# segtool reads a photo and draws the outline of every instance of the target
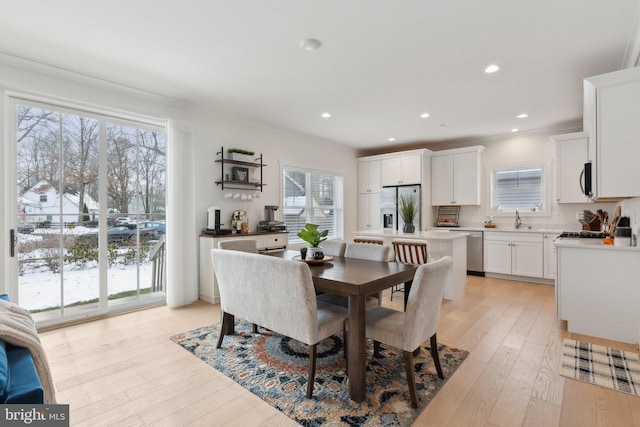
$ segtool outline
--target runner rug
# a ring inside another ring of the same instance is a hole
[[[306,426],[352,426],[356,425],[409,426],[437,393],[468,355],[467,351],[440,345],[439,350],[445,380],[438,379],[428,346],[414,359],[420,408],[411,407],[403,360],[401,351],[383,345],[382,358],[372,357],[372,341],[367,350],[367,399],[359,405],[349,399],[342,336],[332,336],[317,345],[317,367],[313,398],[307,400],[306,395],[308,372],[308,346],[293,340],[260,328],[260,333],[252,335],[249,324],[236,321],[236,335],[225,336],[221,349],[215,349],[221,324],[204,327],[171,337],[172,340],[300,424]]]
[[[594,384],[611,389],[638,396],[640,389],[640,361],[638,355],[633,352],[627,352],[597,345],[577,341],[565,338],[563,345],[563,353],[561,375],[570,378]]]

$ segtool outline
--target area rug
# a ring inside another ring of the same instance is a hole
[[[367,398],[360,405],[349,399],[342,335],[332,336],[317,345],[317,367],[313,398],[307,400],[306,395],[308,372],[308,346],[261,328],[258,334],[252,334],[249,324],[236,322],[236,334],[225,336],[221,349],[215,349],[220,329],[220,324],[204,327],[171,337],[172,340],[303,426],[409,426],[417,417],[465,359],[469,352],[443,345],[439,346],[441,364],[445,379],[438,379],[430,354],[430,347],[425,347],[415,359],[415,368],[420,408],[411,407],[402,354],[397,350],[383,345],[381,358],[372,357],[372,341],[367,350]]]
[[[640,361],[638,355],[633,352],[628,352],[597,345],[581,342],[565,338],[563,345],[563,351],[561,375],[570,378],[594,384],[611,389],[638,396],[640,388]]]

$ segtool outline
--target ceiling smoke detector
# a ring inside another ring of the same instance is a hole
[[[307,38],[309,39],[305,39],[301,40],[299,44],[300,48],[306,51],[314,51],[321,47],[322,43],[318,40],[317,39]]]

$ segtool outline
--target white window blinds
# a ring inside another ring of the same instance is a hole
[[[290,243],[294,244],[303,242],[296,234],[308,223],[318,224],[320,230],[329,230],[328,238],[343,238],[343,177],[338,174],[287,167],[283,167],[283,193],[282,210],[283,220],[286,225]]]
[[[494,209],[501,211],[517,210],[535,211],[543,209],[544,192],[543,167],[532,167],[531,168],[500,170],[494,170],[493,179],[494,189]]]

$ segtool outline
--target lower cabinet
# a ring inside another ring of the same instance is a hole
[[[544,279],[556,279],[557,259],[556,250],[554,246],[554,241],[559,235],[555,233],[544,233],[543,237],[543,241],[544,267]]]
[[[216,304],[220,302],[219,294],[210,254],[213,248],[217,248],[220,241],[235,239],[240,240],[256,240],[258,251],[264,253],[276,251],[280,251],[287,248],[288,242],[288,234],[285,232],[270,232],[268,233],[260,233],[241,235],[235,234],[220,236],[200,236],[199,271],[199,298],[209,303]]]
[[[492,232],[488,233],[484,233],[484,272],[542,278],[543,276],[543,237],[541,233],[520,233],[498,232]]]

